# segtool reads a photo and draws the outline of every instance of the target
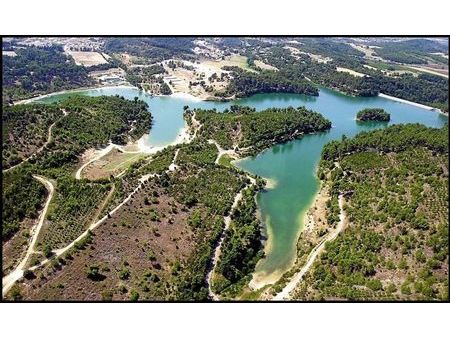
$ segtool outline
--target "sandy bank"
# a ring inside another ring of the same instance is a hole
[[[392,96],[381,93],[379,93],[378,96],[384,98],[395,101],[407,104],[418,107],[424,109],[437,112],[442,114],[448,116],[448,114],[437,108],[436,108],[418,103],[406,100]]]

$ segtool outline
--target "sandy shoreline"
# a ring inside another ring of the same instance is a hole
[[[149,134],[145,134],[137,141],[137,145],[138,151],[147,154],[153,154],[169,146],[174,146],[183,143],[189,143],[192,139],[192,138],[189,132],[189,128],[186,124],[184,127],[180,129],[174,141],[169,144],[162,146],[153,146],[147,142]]]
[[[446,116],[448,116],[448,114],[437,108],[436,108],[422,104],[411,101],[406,100],[392,96],[386,94],[380,93],[379,92],[378,96],[384,98],[402,103],[407,104],[418,107],[424,109],[432,111],[437,112]]]
[[[169,95],[171,97],[184,99],[196,102],[199,102],[204,101],[203,99],[195,96],[189,93],[181,92],[176,92]]]

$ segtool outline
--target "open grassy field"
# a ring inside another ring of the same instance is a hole
[[[128,153],[122,152],[116,149],[112,149],[109,153],[98,160],[93,162],[85,168],[82,174],[82,177],[90,180],[94,180],[108,178],[112,175],[116,176],[131,166],[134,162],[149,156],[142,153]]]

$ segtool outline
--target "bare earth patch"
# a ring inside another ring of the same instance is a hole
[[[147,155],[140,153],[126,153],[122,152],[117,149],[112,149],[108,154],[97,160],[88,165],[83,171],[83,177],[88,179],[93,180],[105,178],[109,178],[111,175],[115,176],[119,175],[122,171],[126,170],[130,165],[142,158],[146,157]]]
[[[103,299],[128,300],[136,291],[140,295],[139,299],[167,299],[171,292],[170,287],[166,282],[172,278],[172,271],[177,262],[186,259],[192,251],[194,244],[192,231],[187,221],[190,212],[185,210],[156,183],[152,180],[121,209],[98,228],[93,231],[92,242],[83,250],[76,250],[59,262],[48,265],[34,280],[26,281],[21,286],[26,299],[44,299],[99,300]],[[98,267],[98,275],[90,278],[87,272]]]
[[[81,65],[89,67],[90,66],[107,63],[107,62],[101,53],[97,52],[74,51],[67,50],[66,49],[66,53],[73,57],[74,60],[77,65]]]
[[[364,77],[365,75],[365,74],[346,68],[341,67],[337,67],[337,71],[340,72],[345,72],[357,77]]]

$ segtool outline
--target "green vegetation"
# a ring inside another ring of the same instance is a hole
[[[349,224],[336,239],[326,244],[325,251],[314,264],[304,283],[300,284],[295,296],[302,299],[342,298],[349,299],[378,299],[448,300],[448,125],[440,130],[417,125],[397,125],[381,130],[359,134],[354,138],[328,144],[324,149],[320,169],[328,179],[333,197],[342,192],[347,196],[345,208]]]
[[[14,235],[20,228],[20,223],[26,218],[32,219],[37,218],[39,210],[44,202],[47,191],[43,185],[32,177],[30,165],[25,165],[2,174],[2,241],[6,241]]]
[[[256,215],[257,206],[255,201],[256,187],[253,186],[243,191],[242,199],[234,210],[231,216],[232,222],[229,228],[225,233],[225,237],[223,243],[221,253],[216,269],[212,285],[215,292],[230,296],[235,296],[240,290],[244,284],[239,282],[243,282],[247,281],[254,269],[258,260],[262,257],[263,253],[261,239],[261,224]]]
[[[4,169],[8,168],[20,162],[31,155],[47,142],[49,126],[64,114],[58,107],[39,104],[30,104],[28,105],[13,105],[15,106],[4,105],[2,113],[2,130],[3,136],[2,140],[3,144],[2,153],[2,165]]]
[[[195,46],[192,41],[194,39],[190,38],[163,37],[145,38],[119,37],[121,38],[110,38],[106,39],[104,48],[107,53],[126,53],[143,58],[149,64],[173,58],[177,56],[183,56],[188,59],[193,54],[192,50]]]
[[[48,244],[52,248],[58,248],[68,244],[74,240],[86,229],[89,224],[95,220],[94,215],[99,206],[106,196],[110,188],[108,184],[94,183],[84,180],[77,180],[71,177],[63,177],[58,180],[55,194],[50,205],[47,217],[48,222],[42,230],[38,246]]]
[[[449,51],[446,46],[438,42],[426,39],[408,39],[410,40],[400,41],[379,43],[380,47],[376,49],[376,54],[381,57],[388,60],[400,63],[413,64],[427,64],[429,59],[433,56],[429,54],[431,53],[441,52],[445,53]],[[448,62],[445,58],[444,65]]]
[[[3,55],[3,65],[2,69],[3,77],[3,98],[5,102],[32,97],[37,95],[69,89],[92,85],[92,80],[88,77],[86,67],[76,65],[73,59],[64,54],[62,47],[58,46],[52,46],[43,48],[29,47],[16,49],[17,56],[12,57]]]
[[[234,159],[234,158],[226,154],[223,154],[219,159],[218,164],[227,167],[232,167],[232,163],[231,163]]]
[[[244,182],[243,178],[231,169],[222,167],[217,167],[213,165],[208,165],[203,169],[196,172],[188,170],[188,177],[181,179],[176,176],[172,179],[170,187],[179,202],[189,207],[201,204],[210,209],[218,215],[226,215],[229,211],[235,195],[243,186]]]
[[[267,93],[278,92],[304,94],[309,95],[318,96],[318,91],[316,87],[302,77],[298,78],[289,77],[281,72],[269,70],[261,70],[259,73],[246,71],[238,67],[224,67],[224,70],[231,71],[233,75],[232,79],[224,92],[220,92],[216,93],[217,96],[226,97],[234,96],[237,97],[245,97],[260,93]]]
[[[103,147],[111,141],[115,143],[123,144],[130,140],[138,139],[147,131],[152,122],[152,118],[146,103],[136,98],[132,101],[116,96],[84,97],[86,96],[72,96],[57,105],[70,113],[66,116],[57,121],[52,130],[53,140],[36,160],[37,165],[50,176],[55,177],[65,172],[78,161],[78,156],[85,150],[91,147]]]
[[[409,124],[405,125],[393,125],[386,129],[360,133],[357,137],[349,139],[346,138],[342,141],[333,141],[325,145],[322,154],[322,159],[328,163],[334,159],[338,158],[346,153],[351,153],[363,151],[367,149],[375,149],[381,152],[397,152],[405,150],[410,147],[425,147],[433,151],[442,153],[448,151],[448,138],[445,133],[448,129],[448,125],[441,130],[439,129],[428,128],[419,124]]]
[[[360,121],[377,121],[386,122],[390,121],[390,114],[387,113],[384,109],[376,108],[367,108],[358,112],[356,118]]]
[[[46,128],[54,117],[59,116],[52,130],[52,141],[28,162],[11,171],[3,174],[3,205],[9,207],[3,209],[2,219],[5,225],[3,229],[3,240],[6,240],[19,230],[20,222],[27,218],[36,218],[38,208],[42,205],[46,192],[45,187],[32,178],[32,174],[40,174],[55,179],[56,187],[55,195],[50,205],[47,220],[39,237],[38,246],[51,250],[67,244],[77,238],[96,217],[96,213],[101,211],[99,207],[111,188],[107,180],[90,182],[73,178],[73,168],[78,162],[78,157],[86,148],[104,146],[110,141],[122,143],[139,138],[151,124],[151,116],[145,103],[136,99],[132,101],[126,100],[122,97],[89,97],[75,96],[54,105],[33,105],[6,107],[6,116],[8,123],[2,127],[12,135],[17,135],[18,139],[28,137],[33,140],[33,135],[28,135],[35,129],[37,134],[47,134]],[[30,126],[25,127],[20,125],[20,122],[30,122]],[[61,109],[69,113],[62,117]],[[17,142],[17,149],[23,142]],[[15,117],[22,112],[23,117]],[[7,128],[12,128],[18,125],[14,130]],[[27,141],[31,144],[36,141]]]
[[[235,169],[218,166],[213,163],[218,152],[214,145],[195,142],[187,145],[183,145],[180,149],[177,161],[179,168],[168,177],[161,176],[160,183],[168,188],[170,195],[175,197],[177,201],[185,206],[191,213],[188,223],[194,234],[195,249],[186,261],[181,262],[181,267],[173,276],[173,282],[176,287],[175,299],[184,300],[199,300],[208,298],[208,291],[206,281],[206,277],[213,253],[214,248],[224,227],[223,216],[230,211],[235,195],[248,183],[244,175]]]
[[[291,55],[290,51],[280,47],[273,47],[261,57],[263,61],[272,65],[279,69],[279,72],[293,78],[301,78],[306,77],[315,83],[356,96],[375,96],[381,93],[432,106],[448,112],[448,80],[440,76],[429,74],[421,74],[417,76],[408,73],[391,76],[385,74],[380,70],[369,69],[363,66],[367,62],[356,56],[349,56],[345,58],[335,58],[332,62],[318,63],[309,56],[304,54]],[[358,77],[345,72],[337,72],[336,66],[346,67],[367,75],[363,77]]]
[[[314,112],[303,107],[295,108],[271,108],[257,113],[254,108],[237,106],[232,106],[229,111],[221,113],[211,110],[205,110],[195,109],[196,117],[202,125],[198,136],[204,139],[212,139],[218,142],[223,148],[228,149],[236,147],[242,151],[247,151],[248,153],[255,154],[273,144],[284,142],[297,137],[304,133],[328,130],[331,126],[331,122],[318,113]],[[241,148],[250,148],[250,150],[243,149]]]
[[[127,79],[132,85],[140,87],[142,83],[146,83],[156,81],[156,74],[162,74],[166,73],[166,72],[163,66],[159,64],[155,65],[151,65],[150,67],[141,67],[128,69],[127,74]]]
[[[190,163],[195,164],[201,166],[208,164],[212,164],[215,162],[218,153],[217,148],[214,144],[204,143],[197,141],[193,141],[193,142],[181,148],[176,161],[177,164],[186,164]]]

